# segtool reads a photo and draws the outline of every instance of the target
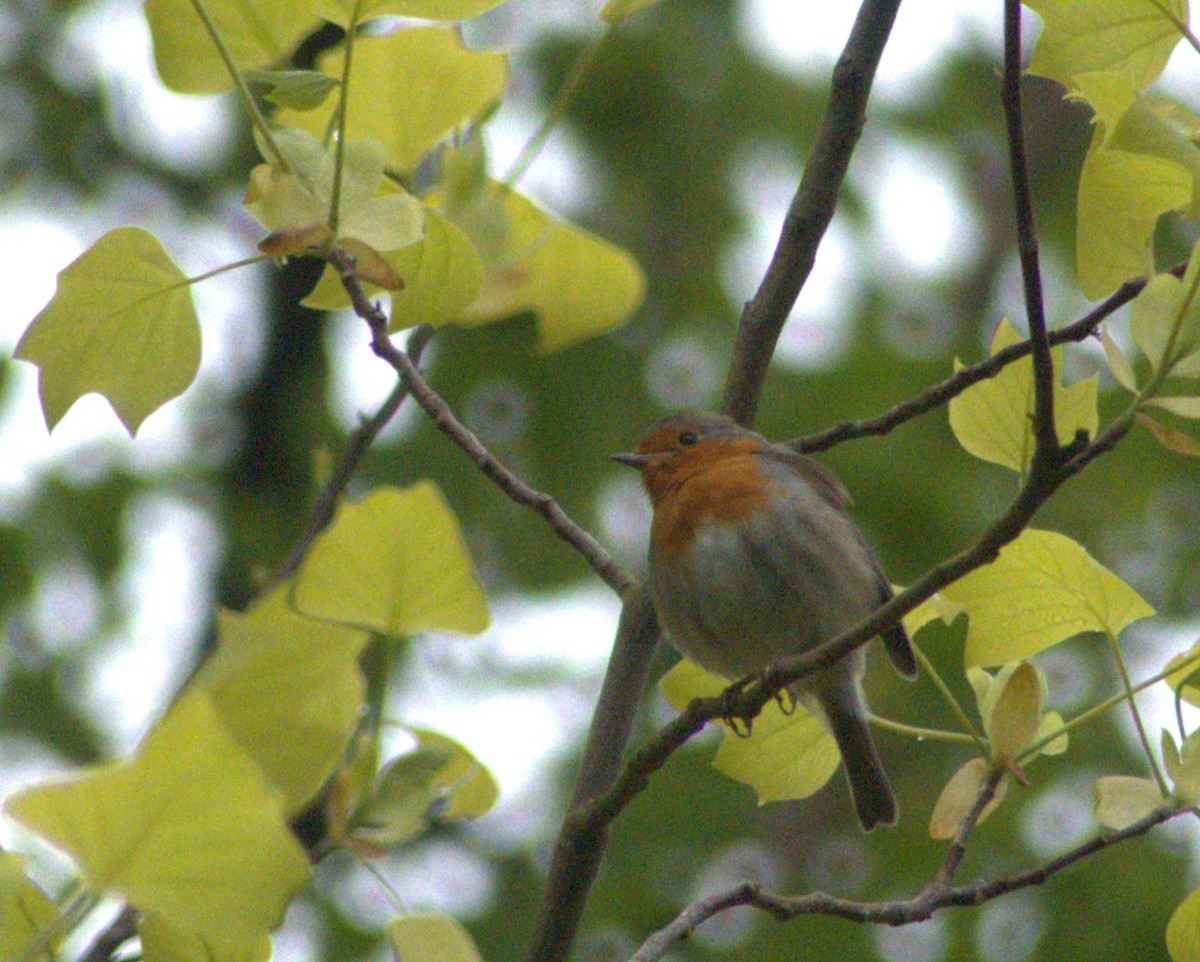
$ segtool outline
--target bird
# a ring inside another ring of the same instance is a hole
[[[638,469],[653,509],[649,551],[649,585],[662,631],[677,649],[702,667],[735,682],[783,657],[813,650],[860,622],[894,594],[868,541],[848,513],[851,500],[846,487],[824,466],[719,414],[681,412],[656,421],[632,452],[613,455],[613,460]],[[825,725],[839,748],[859,823],[864,831],[897,822],[898,806],[867,723],[861,680],[866,667],[862,646],[827,667],[798,681],[788,690]],[[918,670],[910,638],[899,621],[880,632],[887,654],[900,675],[914,679]]]

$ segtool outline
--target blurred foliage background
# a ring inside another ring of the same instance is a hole
[[[632,445],[643,425],[671,408],[716,405],[740,302],[751,294],[824,109],[830,63],[788,70],[746,44],[744,2],[668,0],[609,36],[542,165],[570,160],[542,196],[564,214],[633,251],[650,276],[648,300],[626,328],[549,357],[532,354],[532,318],[440,334],[425,357],[430,381],[507,464],[556,498],[636,569],[647,515],[635,480],[605,458]],[[372,375],[370,354],[340,355],[364,330],[294,307],[315,266],[300,262],[245,280],[224,324],[226,368],[198,384],[173,417],[186,449],[164,458],[117,439],[80,442],[6,476],[0,494],[0,791],[44,773],[125,750],[207,645],[214,605],[242,608],[299,534],[320,470],[353,425],[336,393]],[[999,97],[999,3],[990,26],[968,32],[910,88],[878,91],[820,271],[825,294],[801,301],[767,387],[758,427],[779,439],[878,413],[950,373],[953,358],[979,359],[1001,315],[1022,323]],[[577,590],[596,579],[538,518],[513,506],[420,417],[410,417],[370,454],[356,488],[434,477],[459,513],[502,619],[535,604],[552,619],[541,653],[515,657],[500,640],[422,639],[400,660],[396,713],[413,722],[413,705],[502,697],[519,706],[549,704],[535,728],[549,759],[480,825],[440,832],[388,859],[383,868],[413,910],[430,903],[467,921],[489,960],[519,958],[536,908],[540,879],[601,667],[572,655],[580,618],[615,620],[615,608]],[[680,753],[619,822],[576,957],[589,962],[621,958],[698,893],[749,875],[789,891],[814,887],[853,897],[898,897],[930,878],[944,850],[925,831],[936,792],[965,756],[962,750],[879,735],[905,815],[899,828],[864,839],[855,829],[840,775],[814,800],[756,808],[749,792],[707,769],[711,741]],[[144,216],[172,220],[176,254],[219,231],[255,240],[237,202],[253,151],[240,126],[209,164],[165,159],[135,140],[137,102],[99,68],[71,62],[68,38],[118,15],[116,2],[6,0],[0,18],[0,217],[15,225],[33,209],[69,224],[81,209],[108,227]],[[1164,959],[1163,926],[1196,872],[1189,840],[1171,829],[1134,842],[1031,891],[900,930],[805,918],[785,925],[737,912],[703,928],[675,959]],[[1200,599],[1200,473],[1139,433],[1067,488],[1036,520],[1070,535],[1141,591],[1163,617],[1129,639],[1132,659],[1148,674],[1184,643]],[[973,460],[955,445],[943,410],[883,437],[846,443],[821,457],[846,479],[894,581],[903,584],[970,540],[1016,488],[1009,473]],[[1122,712],[1074,737],[1069,754],[1042,762],[975,839],[963,876],[996,875],[1053,855],[1091,832],[1090,780],[1101,773],[1143,773]],[[1089,133],[1088,118],[1047,81],[1026,81],[1029,148],[1052,320],[1064,324],[1083,313],[1071,272],[1075,183]],[[541,110],[600,26],[571,5],[512,0],[470,26],[471,41],[511,48],[515,112]],[[317,895],[294,912],[276,950],[280,960],[384,958],[370,928],[386,899],[352,864],[323,865]],[[1045,655],[1053,705],[1069,714],[1116,689],[1104,646],[1083,638]],[[887,241],[885,220],[929,218],[905,190],[939,183],[954,215],[942,253],[928,260]],[[0,382],[0,430],[49,444],[29,402],[32,378],[6,357],[32,313],[5,317]],[[868,686],[877,713],[924,725],[954,725],[927,681],[908,687],[873,669]],[[960,625],[919,639],[963,697]],[[1070,350],[1069,379],[1100,369],[1097,344]],[[1173,223],[1160,231],[1164,263],[1178,258],[1184,231]],[[916,19],[952,3],[915,0],[904,15]],[[642,733],[666,716],[652,691]],[[174,550],[147,551],[163,531],[175,533]],[[145,626],[164,608],[172,613],[157,636]],[[497,766],[466,729],[456,736]],[[515,742],[505,749],[520,760],[535,750]],[[1119,402],[1102,383],[1102,412]]]

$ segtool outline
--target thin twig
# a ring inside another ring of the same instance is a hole
[[[379,306],[370,300],[357,276],[353,257],[336,246],[328,256],[350,297],[356,314],[367,322],[371,332],[373,352],[391,366],[403,380],[415,401],[424,409],[436,426],[461,448],[490,480],[515,502],[529,507],[545,518],[557,535],[580,554],[602,579],[620,595],[624,596],[633,585],[633,581],[595,538],[571,519],[553,497],[530,486],[504,466],[458,418],[448,404],[423,378],[408,355],[394,344],[388,336],[388,319]]]
[[[967,844],[970,837],[987,807],[996,796],[996,792],[1005,774],[1005,769],[1000,766],[993,766],[989,771],[970,809],[960,823],[943,861],[934,879],[927,888],[931,890],[944,890],[951,882],[966,853]]]
[[[1033,431],[1036,443],[1030,473],[1048,470],[1058,456],[1059,446],[1054,411],[1054,372],[1046,321],[1036,233],[1024,140],[1020,83],[1021,77],[1021,0],[1004,0],[1004,63],[1002,93],[1014,197],[1017,247],[1022,271],[1025,304],[1032,348],[1034,391]]]
[[[827,915],[859,922],[881,923],[896,926],[924,921],[938,910],[951,907],[976,906],[1011,892],[1041,884],[1065,869],[1114,845],[1145,834],[1158,825],[1194,810],[1163,808],[1119,831],[1103,833],[1035,868],[990,880],[977,880],[960,886],[942,887],[932,884],[912,899],[866,902],[843,899],[818,892],[797,896],[784,896],[765,891],[755,884],[747,882],[693,902],[670,923],[647,939],[631,958],[630,962],[655,962],[707,920],[725,910],[740,906],[755,907],[782,921],[805,915]]]
[[[795,195],[786,214],[777,246],[758,291],[741,312],[721,408],[742,424],[752,424],[775,345],[794,303],[814,264],[818,246],[831,221],[854,148],[863,130],[867,101],[877,67],[901,0],[863,0],[846,44],[834,68],[828,107]]]
[[[305,528],[297,542],[278,570],[271,584],[277,584],[287,579],[297,570],[313,541],[327,526],[333,518],[339,499],[374,440],[395,415],[408,394],[407,383],[401,379],[375,414],[364,420],[350,436],[341,457],[328,478],[321,493],[309,513]],[[422,352],[434,334],[433,328],[424,325],[415,331],[406,347],[413,366],[419,364]]]
[[[884,435],[904,423],[948,402],[974,384],[995,376],[1005,367],[1032,353],[1032,341],[1025,340],[1001,350],[981,362],[961,369],[943,381],[898,404],[883,414],[873,418],[844,422],[823,431],[805,436],[785,443],[802,453],[813,453],[828,449],[847,440],[874,435]],[[1093,335],[1103,321],[1135,298],[1146,285],[1146,279],[1137,279],[1126,283],[1092,310],[1070,325],[1049,333],[1048,338],[1052,346],[1073,342],[1080,342]],[[1167,272],[1180,277],[1186,268],[1186,263],[1180,263]]]

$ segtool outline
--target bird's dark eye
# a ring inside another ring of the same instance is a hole
[[[692,431],[685,431],[680,433],[678,440],[681,445],[686,446],[694,445],[698,440],[698,436],[696,432]]]

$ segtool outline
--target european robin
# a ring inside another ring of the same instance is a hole
[[[638,468],[653,507],[649,555],[650,585],[662,629],[675,646],[700,665],[733,681],[786,656],[815,649],[867,617],[894,594],[873,552],[847,512],[851,498],[836,476],[815,462],[715,414],[680,413],[656,422],[633,453],[614,455],[615,461]],[[861,684],[866,655],[861,647],[833,665],[796,683],[790,690],[831,731],[842,757],[858,818],[864,830],[896,823],[897,805],[868,726]],[[887,654],[904,677],[916,677],[916,663],[909,637],[899,622],[881,634]]]

